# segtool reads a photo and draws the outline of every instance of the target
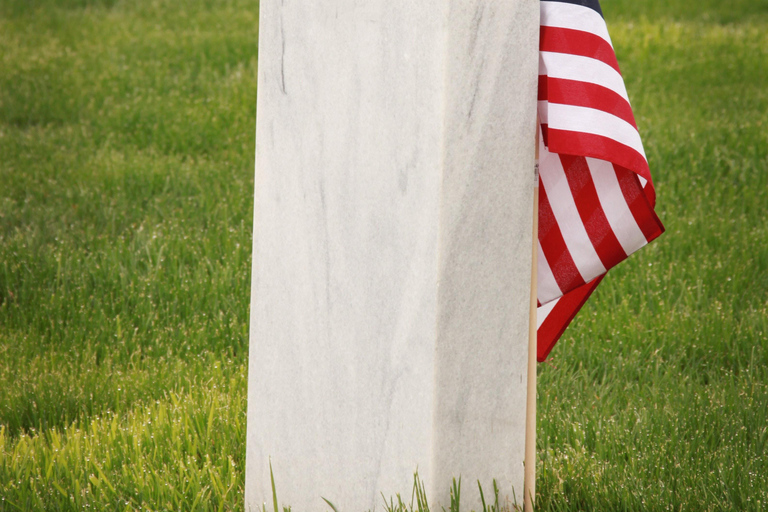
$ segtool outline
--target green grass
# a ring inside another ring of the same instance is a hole
[[[241,510],[243,505],[246,375],[258,25],[256,0],[0,0],[0,510]],[[768,1],[606,0],[603,5],[659,192],[658,210],[668,232],[612,272],[539,371],[538,510],[768,510],[768,505],[768,356],[768,54]]]

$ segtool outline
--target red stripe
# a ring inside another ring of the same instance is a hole
[[[646,159],[642,154],[630,147],[607,137],[587,133],[556,129],[548,125],[548,148],[550,152],[564,154],[577,155],[601,159],[617,164],[638,174],[651,182],[650,173]]]
[[[540,32],[540,51],[569,54],[587,57],[600,61],[610,66],[620,73],[615,53],[611,45],[601,37],[589,32],[574,29],[546,26],[542,26]]]
[[[603,210],[588,166],[585,158],[566,155],[559,155],[578,211],[582,222],[592,244],[605,269],[609,269],[625,259],[627,255],[614,233]]]
[[[540,74],[538,77],[538,101],[548,101],[548,76]]]
[[[614,165],[614,169],[624,198],[637,224],[643,233],[647,241],[650,242],[659,236],[664,232],[664,228],[642,188],[636,174],[624,168]]]
[[[603,111],[620,118],[630,124],[637,130],[635,119],[629,102],[611,89],[593,83],[547,77],[543,81],[540,75],[539,84],[539,100],[546,100],[553,103],[585,107]],[[542,82],[544,82],[544,90],[545,98],[541,98]]]
[[[567,248],[559,226],[550,205],[545,187],[540,180],[539,195],[539,230],[538,237],[545,257],[551,269],[560,290],[564,293],[584,284],[584,280],[578,270]]]
[[[594,290],[601,281],[605,274],[594,279],[589,283],[579,287],[564,295],[557,303],[541,325],[537,331],[537,361],[542,362],[546,359],[553,347],[567,327]]]
[[[652,208],[655,208],[656,200],[656,196],[655,189],[652,182],[649,179],[643,187],[643,191],[646,196],[648,201]]]

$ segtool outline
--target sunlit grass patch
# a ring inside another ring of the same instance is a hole
[[[78,421],[67,427],[57,427],[9,437],[4,427],[0,427],[0,474],[15,476],[0,483],[0,509],[22,510],[58,508],[104,510],[232,510],[242,507],[244,450],[232,451],[245,437],[245,370],[241,367],[230,379],[230,386],[219,390],[215,377],[195,384],[188,393],[165,392],[157,401],[137,404],[120,414],[110,412]]]

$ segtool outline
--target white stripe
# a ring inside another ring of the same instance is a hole
[[[539,74],[555,78],[565,79],[590,83],[605,87],[620,95],[629,103],[627,91],[621,74],[612,67],[597,59],[576,55],[554,52],[540,51]]]
[[[586,158],[600,203],[613,232],[627,255],[628,256],[648,243],[637,223],[625,199],[617,178],[613,165],[609,162],[592,158]]]
[[[542,124],[548,124],[548,108],[549,102],[546,100],[539,100],[538,103],[538,108],[537,108],[539,116],[540,122]]]
[[[540,25],[547,26],[571,29],[588,32],[597,35],[606,41],[611,45],[611,40],[604,20],[594,9],[569,3],[541,1],[540,5],[541,17]]]
[[[540,174],[541,180],[557,223],[572,259],[582,278],[586,282],[606,271],[593,245],[583,224],[570,189],[562,164],[558,155],[544,151],[541,155]]]
[[[537,330],[539,329],[547,317],[552,311],[558,302],[560,300],[558,299],[552,301],[537,308]]]
[[[540,303],[544,304],[563,295],[563,291],[559,288],[551,268],[542,249],[541,243],[539,241],[538,246],[537,281],[537,298]]]
[[[647,160],[639,133],[634,126],[618,117],[606,112],[586,107],[559,104],[550,102],[548,108],[548,123],[550,128],[586,133],[607,137],[632,148],[643,156]]]

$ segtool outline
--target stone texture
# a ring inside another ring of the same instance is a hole
[[[447,505],[451,478],[462,476],[464,506],[479,503],[476,480],[489,492],[496,477],[504,496],[521,495],[524,428],[538,31],[538,2],[531,0],[480,1],[320,0],[309,2],[262,0],[261,4],[246,483],[246,511],[271,502],[269,464],[271,460],[280,501],[297,511],[328,510],[322,495],[343,511],[381,509],[381,494],[410,496],[415,469],[425,482],[434,506]]]

